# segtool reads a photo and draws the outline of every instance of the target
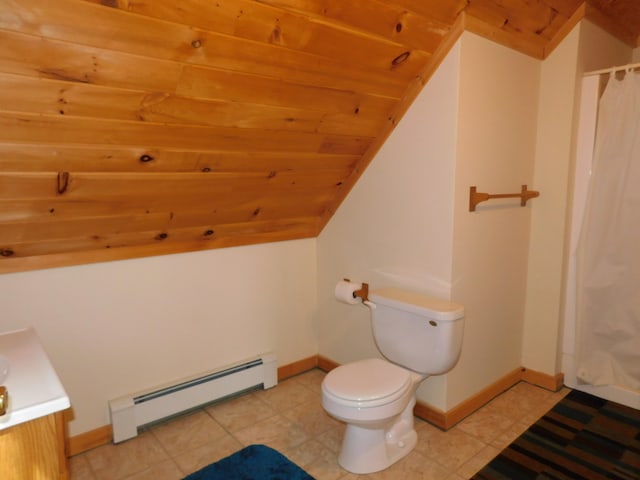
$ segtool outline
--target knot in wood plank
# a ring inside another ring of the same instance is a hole
[[[69,172],[64,171],[62,172],[58,172],[57,179],[57,184],[56,189],[58,194],[63,194],[67,191],[69,183],[70,177],[70,176]]]
[[[403,63],[408,59],[410,55],[410,51],[405,51],[393,59],[391,63],[393,68]]]

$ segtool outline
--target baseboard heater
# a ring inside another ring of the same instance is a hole
[[[277,367],[275,355],[270,352],[251,359],[216,370],[144,391],[110,400],[109,405],[113,431],[113,442],[117,443],[137,436],[138,428],[202,405],[255,387],[271,388],[277,384]]]

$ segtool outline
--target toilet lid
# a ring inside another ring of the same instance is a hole
[[[411,380],[409,372],[402,368],[380,359],[375,358],[358,361],[344,365],[331,371],[324,379],[324,388],[331,394],[338,398],[353,402],[371,402],[379,404],[381,400],[393,401],[397,397],[403,394],[410,384]]]

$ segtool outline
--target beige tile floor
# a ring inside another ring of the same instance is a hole
[[[280,451],[318,480],[356,480],[365,478],[373,480],[460,480],[469,478],[523,432],[567,393],[567,389],[555,393],[521,382],[446,432],[417,419],[418,445],[408,456],[385,471],[365,476],[348,473],[338,466],[337,457],[344,425],[328,416],[320,405],[320,385],[325,373],[319,370],[313,370],[284,381],[271,390],[255,391],[199,409],[146,429],[135,438],[117,445],[106,445],[70,458],[71,480],[177,480],[250,444],[261,443]]]

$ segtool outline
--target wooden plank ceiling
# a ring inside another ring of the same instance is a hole
[[[589,6],[575,0],[0,0],[0,273],[56,266],[317,236],[460,33],[466,28],[538,58],[544,58],[582,16],[591,11],[623,40],[637,47],[640,19],[638,1],[593,0]]]

